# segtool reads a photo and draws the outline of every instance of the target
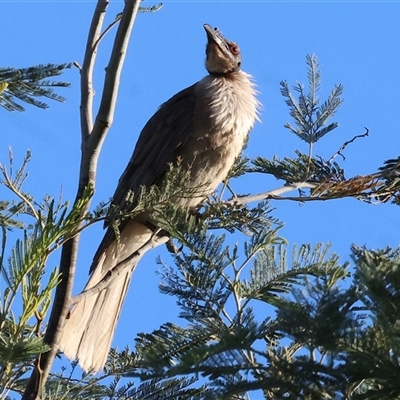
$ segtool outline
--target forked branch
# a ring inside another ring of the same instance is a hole
[[[98,158],[106,135],[112,123],[118,93],[120,77],[134,21],[140,4],[140,0],[126,1],[114,42],[106,73],[100,106],[94,123],[93,120],[93,93],[92,82],[97,50],[97,45],[102,29],[105,13],[110,2],[109,0],[98,0],[91,23],[83,64],[81,70],[81,104],[80,108],[81,120],[82,148],[79,182],[75,202],[79,201],[83,195],[87,186],[95,187]],[[62,279],[56,291],[51,314],[45,336],[44,341],[51,346],[51,350],[40,355],[22,399],[29,400],[37,399],[44,386],[57,351],[62,327],[67,316],[74,278],[79,238],[78,234],[63,245],[60,263],[60,271]]]

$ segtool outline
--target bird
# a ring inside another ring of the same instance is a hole
[[[223,182],[240,153],[255,122],[259,121],[260,103],[257,97],[258,93],[252,76],[241,70],[242,59],[239,45],[226,39],[218,29],[204,23],[207,38],[205,66],[208,74],[198,82],[180,91],[160,106],[141,131],[129,163],[120,178],[112,200],[113,205],[122,211],[127,209],[127,193],[140,193],[140,188],[162,184],[170,164],[180,160],[181,168],[190,169],[187,185],[191,187],[201,186],[205,188],[201,196],[177,199],[177,204],[194,209]],[[119,240],[117,240],[114,228],[109,225],[94,257],[85,291],[94,287],[121,261],[127,260],[127,265],[101,290],[75,304],[66,320],[58,347],[68,359],[77,360],[85,372],[97,373],[104,368],[121,310],[133,272],[142,255],[137,251],[154,236],[153,221],[147,221],[144,216],[125,219],[119,228]]]

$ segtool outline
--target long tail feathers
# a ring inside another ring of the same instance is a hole
[[[98,293],[84,299],[76,305],[64,327],[59,347],[69,359],[77,359],[82,369],[88,372],[97,372],[104,367],[110,349],[116,326],[132,274],[140,257],[136,259],[110,282],[108,286]],[[118,245],[114,243],[109,246],[99,261],[85,288],[88,289],[94,286],[118,263],[124,260],[136,251],[151,238],[152,232],[142,224],[132,221],[127,224],[121,234],[120,240]]]

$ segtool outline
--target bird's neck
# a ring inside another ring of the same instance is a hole
[[[218,76],[210,74],[198,82],[198,94],[204,98],[204,102],[209,104],[210,110],[210,117],[214,119],[214,123],[223,129],[229,130],[234,128],[226,126],[233,124],[236,130],[240,130],[240,134],[247,135],[253,126],[255,120],[258,120],[258,112],[260,105],[256,97],[257,92],[249,74],[242,71],[238,71]]]

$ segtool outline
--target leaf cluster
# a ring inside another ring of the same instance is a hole
[[[305,94],[303,85],[299,83],[293,88],[299,95],[298,100],[295,99],[286,81],[281,81],[281,94],[285,97],[285,101],[289,108],[289,112],[298,127],[294,128],[288,121],[284,126],[303,140],[310,144],[315,143],[329,132],[338,127],[336,122],[327,125],[328,120],[333,116],[343,101],[341,97],[344,88],[341,84],[335,85],[327,100],[319,106],[319,99],[318,94],[321,84],[321,76],[318,61],[315,55],[307,55],[306,60],[308,71],[309,93]]]
[[[320,158],[315,158],[295,150],[297,158],[285,157],[281,160],[275,157],[271,160],[262,157],[258,157],[251,161],[254,166],[255,167],[249,168],[249,172],[254,172],[270,174],[286,183],[302,182],[321,183],[329,182],[334,183],[344,181],[344,170],[335,162],[328,162]]]
[[[91,400],[95,399],[124,400],[159,400],[176,399],[201,400],[201,395],[204,391],[204,387],[194,388],[189,387],[193,384],[194,379],[180,378],[169,379],[163,381],[159,379],[150,380],[136,386],[133,381],[125,379],[123,375],[127,367],[132,366],[133,354],[126,348],[119,352],[111,348],[108,361],[105,367],[104,373],[100,376],[95,376],[85,373],[76,378],[77,362],[72,363],[69,373],[66,367],[63,366],[60,373],[52,373],[47,383],[43,395],[45,399],[56,399],[61,400],[72,399]],[[26,383],[23,379],[20,383],[22,389]]]
[[[18,69],[12,68],[0,68],[0,106],[4,108],[8,111],[25,111],[24,107],[16,100],[44,109],[49,106],[36,98],[43,97],[60,102],[64,102],[65,98],[55,93],[53,88],[58,87],[67,87],[71,85],[66,82],[49,80],[48,78],[60,75],[66,68],[70,68],[72,64],[67,63],[61,64],[51,64],[39,65],[31,67]]]
[[[383,166],[379,168],[382,174],[384,182],[379,188],[376,193],[376,198],[383,202],[386,202],[390,200],[393,204],[400,205],[400,157],[397,158],[386,160]]]
[[[354,272],[350,274],[348,264],[340,265],[338,255],[330,254],[329,247],[320,246],[294,248],[290,262],[283,245],[274,245],[270,242],[257,242],[263,248],[256,251],[249,245],[252,263],[249,279],[239,277],[237,249],[224,248],[222,238],[210,237],[207,242],[196,241],[196,250],[176,257],[174,270],[162,263],[162,276],[161,291],[178,299],[181,315],[188,323],[184,328],[168,322],[150,334],[140,334],[136,340],[135,367],[131,374],[145,379],[169,379],[179,375],[199,377],[205,380],[214,398],[244,398],[247,391],[259,390],[269,399],[302,398],[394,399],[400,397],[400,389],[397,378],[400,358],[399,326],[400,266],[400,251],[387,249],[375,251],[353,247]],[[266,310],[263,305],[274,308],[275,312],[260,318],[256,316],[259,308]]]
[[[5,398],[9,390],[18,388],[20,380],[32,364],[37,355],[49,349],[43,342],[43,322],[50,307],[52,294],[59,281],[59,273],[56,267],[49,269],[48,261],[51,254],[55,252],[64,242],[95,221],[83,212],[92,195],[92,189],[88,187],[81,200],[72,207],[67,203],[58,203],[52,198],[47,196],[41,203],[36,203],[31,195],[23,190],[22,186],[26,176],[25,168],[31,156],[28,152],[21,167],[14,172],[12,158],[10,152],[10,167],[0,166],[3,177],[1,184],[12,193],[15,199],[2,202],[1,219],[1,259],[0,270],[1,274],[0,287],[0,387],[4,388],[0,398]],[[7,261],[4,255],[8,247],[9,235],[15,228],[20,229],[22,234],[11,248]]]

